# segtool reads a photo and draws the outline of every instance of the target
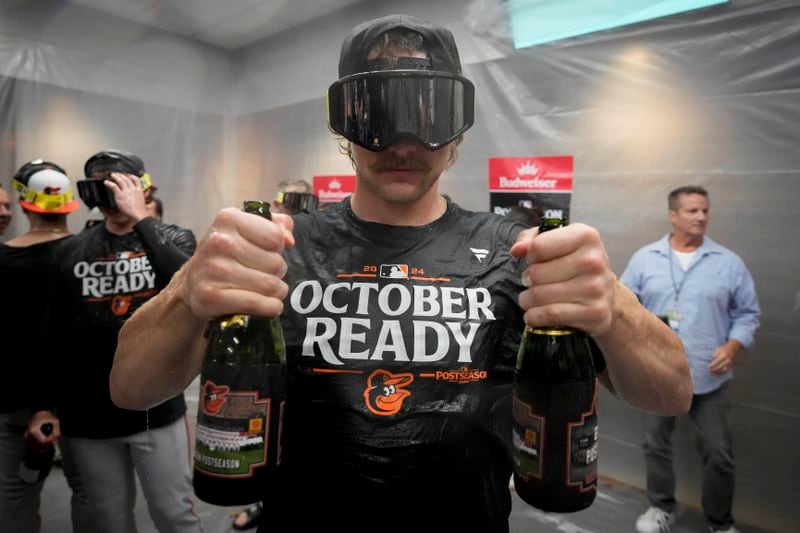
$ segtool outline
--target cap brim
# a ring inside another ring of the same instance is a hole
[[[50,210],[44,209],[32,203],[20,200],[20,205],[26,209],[35,212],[47,214],[67,214],[75,211],[79,208],[79,204],[75,199],[68,202],[60,208],[55,210]]]

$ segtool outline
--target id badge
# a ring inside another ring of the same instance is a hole
[[[679,310],[670,308],[665,310],[665,312],[669,325],[674,331],[678,331],[680,324],[682,320],[682,314]]]

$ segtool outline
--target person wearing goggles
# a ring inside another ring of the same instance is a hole
[[[319,204],[319,200],[317,196],[313,194],[313,188],[309,183],[304,180],[295,180],[291,181],[280,181],[277,186],[278,192],[271,208],[272,212],[293,215],[301,213],[310,213],[316,210]]]
[[[391,15],[359,24],[342,43],[338,79],[327,92],[328,124],[356,171],[355,193],[323,210],[291,217],[275,213],[271,222],[233,209],[222,210],[213,220],[209,234],[169,287],[133,316],[122,329],[110,381],[112,395],[119,406],[138,410],[174,393],[196,376],[204,354],[203,328],[212,317],[237,313],[282,317],[289,371],[281,462],[273,482],[263,488],[264,512],[259,531],[296,531],[347,530],[502,532],[509,531],[513,369],[524,324],[543,326],[554,322],[583,330],[596,340],[599,377],[635,407],[665,413],[685,412],[691,400],[691,382],[679,339],[616,280],[597,230],[578,223],[540,235],[496,214],[464,210],[439,194],[439,177],[457,160],[457,147],[474,120],[474,88],[463,74],[453,35],[444,28],[408,15]],[[648,350],[641,350],[641,338],[648,338]]]
[[[144,191],[144,203],[149,203],[152,195],[158,189],[152,185],[152,178],[145,170],[143,161],[137,156],[127,151],[115,149],[108,149],[95,154],[87,160],[84,166],[84,172],[87,179],[77,182],[79,194],[84,203],[90,208],[98,207],[106,215],[119,211],[125,212],[137,211],[138,201],[138,195]],[[135,216],[143,213],[129,213]]]
[[[29,223],[28,231],[0,245],[0,278],[6,282],[1,296],[8,305],[0,306],[0,338],[15,338],[24,344],[42,337],[42,321],[51,305],[57,305],[48,281],[53,264],[56,249],[69,241],[68,216],[80,207],[74,198],[71,182],[63,168],[52,162],[37,158],[21,166],[12,179],[12,186],[18,195],[18,202]],[[4,474],[0,478],[0,531],[37,531],[41,520],[39,509],[43,483],[31,483],[31,472],[22,466],[25,442],[33,440],[44,449],[54,446],[60,438],[60,423],[54,412],[45,408],[50,390],[56,380],[57,368],[48,359],[32,356],[33,350],[28,350],[25,357],[5,357],[3,373],[7,376],[0,397],[0,465]],[[75,531],[93,531],[90,501],[68,447],[61,446],[63,472],[72,492],[71,517]],[[41,431],[44,424],[51,424],[52,433]],[[46,467],[39,475],[46,478]]]
[[[108,149],[91,156],[84,165],[85,180],[77,183],[82,200],[89,206],[98,206],[105,220],[70,237],[69,242],[55,250],[50,283],[58,310],[46,316],[41,331],[47,331],[47,338],[69,348],[69,353],[54,349],[51,342],[42,342],[30,349],[34,355],[51,361],[60,374],[50,391],[60,419],[61,442],[71,450],[92,505],[93,518],[98,531],[135,531],[134,505],[140,485],[156,528],[160,531],[198,533],[202,530],[193,508],[188,436],[184,419],[186,408],[182,390],[149,408],[146,413],[122,410],[114,405],[108,391],[109,372],[116,348],[118,331],[129,317],[163,288],[197,248],[194,233],[177,225],[160,223],[145,210],[146,201],[154,189],[140,157],[122,150]]]

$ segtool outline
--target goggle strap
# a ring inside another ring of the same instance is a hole
[[[69,203],[73,198],[73,193],[71,189],[62,194],[49,194],[32,190],[18,180],[12,180],[12,186],[19,194],[24,201],[46,210],[57,210]]]

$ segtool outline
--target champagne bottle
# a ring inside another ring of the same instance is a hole
[[[208,346],[202,368],[195,447],[193,484],[196,495],[206,502],[218,505],[242,505],[261,500],[262,493],[281,461],[281,439],[287,375],[285,345],[279,319],[237,314],[211,322],[207,330]],[[245,201],[244,211],[270,218],[268,202]]]
[[[19,468],[19,475],[22,480],[28,483],[34,484],[43,481],[48,475],[52,466],[52,461],[56,450],[52,444],[41,444],[33,435],[28,434],[25,439],[25,446],[22,461]],[[45,436],[49,436],[53,430],[53,425],[48,422],[41,424],[41,431]]]
[[[513,411],[513,436],[514,484],[517,494],[527,503],[544,511],[564,513],[577,511],[588,507],[594,500],[597,488],[597,382],[590,345],[587,336],[574,328],[553,325],[540,327],[527,326],[523,335],[517,359],[514,380]],[[539,233],[561,227],[565,223],[560,219],[544,219]]]

